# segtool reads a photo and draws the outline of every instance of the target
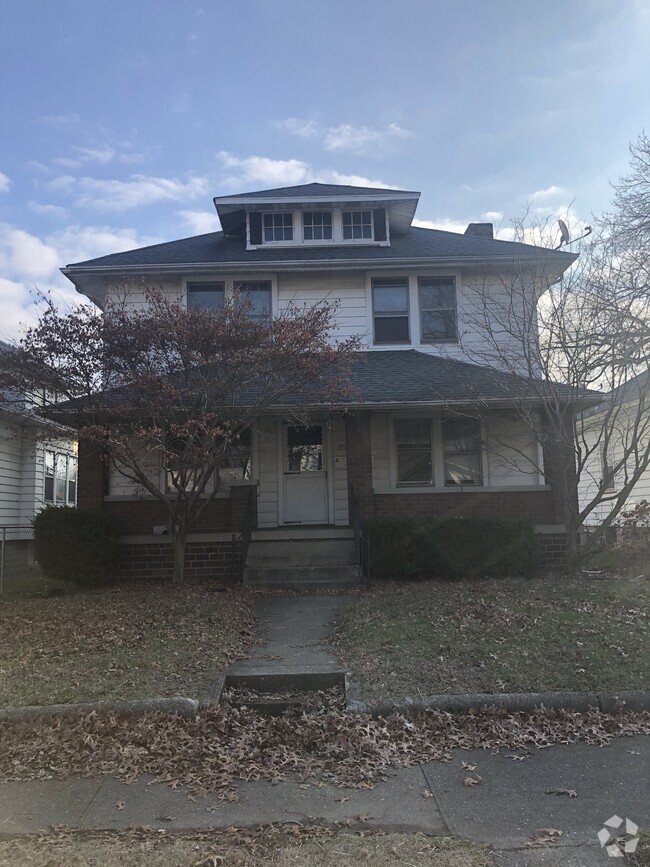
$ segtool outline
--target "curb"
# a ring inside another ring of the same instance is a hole
[[[650,691],[590,692],[562,692],[437,695],[416,699],[408,697],[398,701],[388,700],[368,702],[362,700],[359,687],[347,679],[347,711],[367,714],[376,717],[399,713],[405,715],[430,711],[465,713],[484,708],[498,708],[513,712],[532,712],[540,708],[586,712],[594,708],[604,713],[614,713],[623,710],[635,712],[650,711]]]
[[[69,716],[94,713],[101,714],[115,713],[121,716],[139,716],[149,713],[162,713],[173,714],[191,719],[195,718],[198,712],[199,704],[195,699],[179,696],[165,698],[155,698],[113,702],[95,702],[53,705],[16,707],[0,709],[0,722],[20,721],[58,716]]]

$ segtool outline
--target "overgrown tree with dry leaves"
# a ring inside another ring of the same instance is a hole
[[[6,357],[4,386],[27,392],[38,385],[44,395],[43,413],[75,429],[79,440],[98,447],[116,472],[165,505],[174,551],[174,581],[183,582],[185,545],[188,533],[219,490],[220,474],[244,432],[270,407],[286,406],[296,419],[307,421],[311,405],[338,401],[350,393],[349,365],[357,340],[336,341],[333,331],[334,306],[326,303],[309,308],[290,307],[271,318],[251,318],[249,304],[235,296],[218,311],[188,310],[163,291],[145,288],[146,304],[136,308],[126,302],[127,293],[107,304],[102,313],[87,305],[62,314],[49,302],[37,326],[30,328],[17,349]]]

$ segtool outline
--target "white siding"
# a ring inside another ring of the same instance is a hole
[[[0,422],[0,524],[19,524],[21,519],[22,467],[22,441],[20,436],[14,428],[8,424]]]
[[[307,274],[283,274],[278,276],[278,306],[281,311],[291,305],[298,308],[311,307],[319,303],[326,302],[337,305],[335,318],[337,338],[346,338],[356,335],[365,335],[370,342],[370,334],[366,303],[365,282],[363,273],[358,272],[347,275],[334,274],[330,275],[324,274],[311,275]]]

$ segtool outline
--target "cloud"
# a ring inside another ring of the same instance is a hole
[[[74,178],[68,174],[52,180],[48,186],[49,190],[64,192],[72,196],[77,206],[112,211],[121,211],[151,204],[161,201],[185,201],[194,199],[208,193],[208,180],[202,177],[191,177],[188,181],[184,182],[176,178],[164,178],[139,175],[132,175],[129,180],[105,179],[97,179],[90,177]]]
[[[0,193],[4,192],[8,192],[11,184],[11,182],[8,176],[1,172],[0,173]]]
[[[40,203],[32,200],[28,204],[29,208],[35,213],[47,216],[51,216],[65,218],[68,214],[67,210],[63,207],[57,205],[45,203]]]
[[[78,126],[81,120],[79,114],[73,113],[66,113],[62,114],[58,114],[45,116],[39,118],[40,122],[52,127],[59,128],[70,128]]]
[[[0,263],[4,272],[11,274],[18,274],[29,280],[33,280],[52,275],[59,263],[57,252],[54,248],[39,238],[25,231],[6,224],[0,224]]]
[[[143,154],[127,150],[121,151],[107,143],[91,147],[74,146],[72,149],[73,157],[59,157],[52,160],[53,164],[66,168],[73,169],[78,168],[84,164],[93,163],[101,165],[106,165],[111,162],[130,163],[142,162],[145,158]]]
[[[413,225],[418,227],[443,231],[463,234],[471,220],[462,222],[449,218],[443,218],[436,220],[422,220],[417,218],[413,220]]]
[[[227,186],[236,187],[257,184],[273,187],[290,186],[314,182],[345,184],[379,188],[395,188],[394,185],[361,176],[343,174],[335,170],[316,170],[310,163],[297,159],[279,160],[266,157],[254,156],[240,158],[226,151],[220,151],[217,156],[226,172],[222,182]]]
[[[552,184],[549,188],[537,190],[528,197],[531,202],[546,202],[553,199],[557,199],[559,197],[567,195],[567,191],[563,188]]]
[[[357,153],[364,153],[371,149],[375,150],[384,148],[392,144],[397,140],[412,137],[413,133],[393,123],[381,128],[376,128],[363,125],[342,124],[335,126],[324,126],[313,120],[306,120],[294,117],[278,122],[277,126],[303,139],[320,139],[327,151],[347,151]]]
[[[504,214],[500,211],[487,211],[481,215],[482,219],[495,223],[500,223],[504,218]]]
[[[197,234],[203,234],[218,231],[220,227],[219,219],[216,213],[210,213],[209,211],[189,210],[182,210],[177,213],[182,218],[184,225]]]

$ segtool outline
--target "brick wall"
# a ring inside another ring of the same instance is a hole
[[[551,568],[565,564],[567,559],[567,543],[566,534],[562,533],[552,534],[544,533],[540,533],[536,535],[540,553],[540,565],[545,568]]]
[[[117,572],[118,577],[128,579],[171,579],[173,572],[173,548],[168,539],[164,537],[159,540],[153,539],[145,543],[130,543],[125,539],[120,548],[120,566]],[[186,548],[185,573],[187,579],[229,579],[233,577],[233,552],[239,557],[239,543],[228,541],[205,541],[195,542],[188,540]]]
[[[556,524],[554,517],[554,503],[551,490],[540,491],[484,491],[444,493],[378,494],[374,495],[373,516],[379,518],[388,518],[412,516],[437,518],[460,517],[483,517],[526,520],[534,524]]]
[[[103,503],[102,508],[105,513],[115,516],[118,522],[120,533],[124,535],[148,535],[152,533],[154,526],[167,526],[169,521],[169,514],[165,505],[157,500],[133,500],[107,501]],[[191,532],[214,532],[227,531],[231,530],[230,501],[226,498],[220,498],[213,501],[207,505],[200,516],[192,525]]]

